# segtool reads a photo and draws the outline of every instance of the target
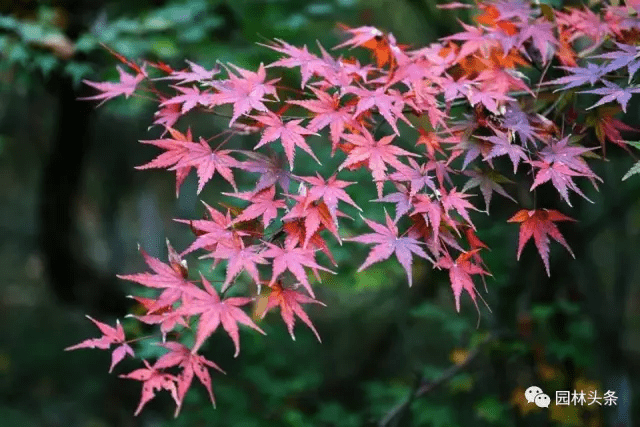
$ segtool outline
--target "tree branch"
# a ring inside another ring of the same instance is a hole
[[[479,354],[483,346],[497,338],[496,334],[490,333],[471,351],[462,363],[453,365],[446,370],[442,375],[432,382],[427,383],[413,389],[407,399],[393,407],[382,419],[378,424],[379,427],[385,427],[390,425],[393,420],[407,409],[414,400],[427,394],[447,382],[457,374],[466,368]],[[419,384],[424,383],[424,378],[420,378]]]

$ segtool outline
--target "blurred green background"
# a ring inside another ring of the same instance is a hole
[[[328,305],[307,310],[323,338],[322,345],[299,322],[294,343],[276,313],[259,322],[267,337],[242,329],[240,357],[233,359],[231,340],[216,333],[203,352],[227,371],[227,376],[212,374],[218,409],[213,410],[202,387],[193,385],[178,419],[172,419],[173,404],[163,392],[137,417],[133,417],[141,384],[108,375],[109,353],[92,350],[64,353],[63,348],[97,334],[84,314],[112,323],[135,307],[125,296],[140,290],[114,276],[145,270],[137,245],[166,260],[165,237],[181,250],[193,239],[189,230],[171,219],[201,217],[200,199],[214,205],[228,185],[216,180],[197,198],[195,176],[190,176],[176,200],[173,174],[163,171],[134,171],[134,166],[148,162],[158,151],[136,141],[158,137],[159,129],[146,130],[153,120],[153,105],[139,98],[113,100],[100,108],[76,98],[95,94],[79,81],[116,79],[115,60],[99,44],[104,43],[127,57],[160,60],[182,69],[185,58],[208,67],[220,60],[248,68],[277,59],[276,53],[256,44],[277,37],[295,45],[307,44],[317,54],[316,39],[329,48],[343,39],[334,24],[373,25],[393,33],[399,42],[418,47],[459,30],[456,19],[469,20],[465,12],[440,11],[427,0],[284,0],[260,1],[172,0],[109,1],[89,0],[4,0],[0,4],[0,307],[0,427],[212,426],[631,426],[640,422],[640,255],[640,179],[620,180],[633,161],[620,150],[611,150],[606,162],[594,162],[594,169],[605,181],[599,192],[585,191],[595,204],[574,198],[574,210],[565,210],[554,191],[538,190],[539,206],[561,209],[580,222],[559,225],[577,259],[552,242],[550,279],[531,242],[516,263],[517,226],[505,222],[519,208],[507,199],[494,198],[490,217],[478,212],[473,218],[480,238],[493,249],[483,257],[494,276],[488,279],[480,323],[471,301],[463,298],[461,314],[455,312],[447,275],[417,261],[412,289],[396,260],[377,264],[361,274],[354,273],[368,253],[365,245],[347,244],[334,250],[340,273],[315,286],[317,297]],[[617,406],[554,406],[555,390],[614,391],[618,397]],[[383,213],[366,174],[352,174],[342,179],[364,180],[355,200],[379,221]],[[224,121],[195,113],[188,119],[196,134],[213,135],[226,127]],[[536,384],[553,397],[550,409],[542,409],[526,402],[523,391]],[[525,183],[507,188],[524,206],[530,201]],[[631,102],[626,122],[638,123],[640,117],[637,99]],[[362,221],[343,221],[345,233],[361,232]],[[138,323],[126,318],[127,335],[144,334]],[[140,361],[126,360],[116,369],[120,374],[137,368]],[[138,353],[144,358],[159,354],[156,347],[143,344]],[[189,266],[204,269],[209,266],[192,255]],[[254,177],[236,177],[241,187]],[[298,171],[311,175],[314,164]]]

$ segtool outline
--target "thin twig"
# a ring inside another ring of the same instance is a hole
[[[412,391],[408,398],[398,404],[388,412],[378,424],[379,427],[384,427],[389,426],[391,421],[397,416],[416,399],[425,395],[434,390],[448,381],[454,376],[468,366],[479,354],[482,347],[496,338],[495,334],[490,333],[470,352],[462,363],[453,365],[446,370],[443,374],[434,381],[423,385]]]

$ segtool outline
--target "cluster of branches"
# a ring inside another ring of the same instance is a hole
[[[132,316],[143,323],[158,324],[167,353],[145,367],[120,376],[145,382],[136,415],[159,389],[168,389],[176,403],[176,417],[195,374],[214,400],[208,368],[221,369],[198,353],[206,341],[221,325],[235,344],[235,357],[240,353],[239,323],[265,334],[240,307],[262,297],[264,302],[262,316],[277,306],[292,338],[296,315],[321,339],[301,305],[317,303],[308,274],[310,270],[318,281],[331,270],[315,258],[318,250],[336,267],[331,248],[337,240],[374,245],[358,271],[395,256],[405,270],[411,287],[414,256],[427,260],[436,268],[448,270],[457,311],[463,290],[478,307],[474,277],[491,275],[481,256],[488,247],[477,237],[471,211],[488,212],[493,192],[514,202],[513,216],[507,221],[521,224],[517,257],[532,237],[549,275],[549,237],[571,250],[555,223],[572,219],[561,212],[543,207],[520,207],[502,184],[525,181],[533,194],[538,186],[551,184],[570,207],[570,191],[587,198],[579,186],[588,181],[595,187],[600,179],[588,165],[588,160],[600,158],[609,143],[630,150],[620,132],[634,130],[615,117],[639,88],[631,83],[640,65],[640,19],[631,8],[607,5],[595,11],[583,7],[560,10],[520,0],[478,2],[473,24],[462,24],[463,31],[414,50],[397,43],[393,35],[372,27],[342,28],[350,37],[333,49],[360,48],[371,52],[371,64],[328,52],[319,42],[316,53],[277,39],[263,46],[281,54],[281,59],[252,71],[224,63],[210,70],[193,63],[181,71],[162,63],[136,63],[113,52],[129,71],[119,67],[120,82],[85,82],[100,92],[89,99],[105,101],[121,95],[150,97],[159,105],[153,124],[163,128],[160,138],[140,142],[158,147],[163,152],[139,169],[160,168],[176,172],[176,194],[192,169],[198,175],[198,193],[218,173],[234,191],[223,193],[242,202],[217,209],[207,205],[204,219],[179,221],[190,226],[197,238],[180,254],[167,242],[169,258],[166,263],[140,251],[151,271],[120,277],[159,291],[155,298],[133,297],[145,308],[145,314]],[[393,204],[395,212],[381,223],[362,217],[372,232],[341,239],[339,218],[352,218],[340,209],[364,211],[348,194],[357,184],[342,178],[358,168],[369,171],[378,195],[373,202]],[[133,350],[119,322],[115,328],[92,319],[104,335],[68,348],[114,348],[111,369]],[[198,281],[190,278],[184,257],[198,250],[217,264],[226,261],[226,276],[219,290],[202,275]],[[193,109],[228,118],[229,130],[211,138],[195,137],[182,120]],[[288,67],[300,71],[300,89],[281,86],[266,74]],[[243,270],[255,285],[256,295],[225,297]],[[331,145],[331,156],[344,158],[337,170],[325,170],[316,154],[320,145]],[[256,134],[254,151],[233,148],[234,135]],[[319,165],[315,176],[294,175],[294,165],[311,160]],[[254,186],[239,192],[233,174],[255,174]],[[482,208],[468,200],[473,189],[480,190],[484,203]],[[593,105],[583,106],[585,98],[579,92],[600,96]],[[187,347],[178,340],[194,332],[193,346]],[[159,89],[160,81],[171,80],[170,91]],[[510,161],[505,171],[498,166],[503,155]],[[453,2],[445,8],[472,7]],[[459,189],[453,180],[466,180]],[[577,91],[588,84],[596,88]]]

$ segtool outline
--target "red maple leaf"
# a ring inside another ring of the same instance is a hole
[[[398,156],[409,156],[418,157],[418,155],[407,151],[391,143],[396,135],[388,135],[376,141],[367,129],[362,128],[362,135],[354,134],[346,134],[343,138],[354,146],[348,153],[347,157],[339,167],[339,171],[346,167],[365,161],[371,171],[378,190],[378,197],[381,198],[383,185],[386,178],[387,164],[399,169],[405,166],[399,161]]]
[[[175,417],[179,414],[184,397],[190,386],[195,375],[203,386],[206,388],[213,406],[215,407],[215,398],[212,389],[211,377],[209,373],[207,367],[211,367],[224,374],[226,373],[216,364],[200,355],[198,355],[182,344],[177,342],[168,342],[159,345],[171,351],[161,356],[153,365],[153,369],[166,369],[174,366],[178,366],[182,368],[182,372],[177,376],[177,380],[179,403],[176,408]]]
[[[236,184],[230,167],[239,167],[239,162],[229,155],[234,150],[212,150],[210,146],[202,137],[198,143],[193,142],[190,130],[185,135],[171,128],[167,128],[173,138],[142,141],[142,143],[154,145],[160,148],[167,150],[148,163],[137,167],[136,169],[159,168],[166,168],[177,173],[177,189],[193,166],[195,167],[199,178],[198,195],[207,182],[212,178],[216,171],[236,190]]]
[[[217,328],[221,324],[234,343],[235,349],[234,357],[238,356],[240,349],[238,323],[244,324],[265,335],[267,334],[254,323],[248,315],[238,307],[252,302],[252,298],[238,297],[227,298],[221,301],[216,290],[205,277],[201,275],[202,283],[205,289],[204,291],[199,289],[193,296],[188,305],[184,304],[178,310],[179,313],[186,315],[200,315],[199,322],[196,334],[196,339],[192,351],[196,352],[204,342]]]
[[[177,387],[178,379],[175,375],[162,372],[148,364],[147,360],[143,360],[146,368],[138,369],[127,374],[119,375],[120,378],[132,379],[142,381],[143,385],[140,402],[134,414],[136,416],[138,415],[146,403],[155,397],[155,391],[165,389],[169,391],[177,406],[181,405]]]
[[[114,367],[128,354],[134,358],[134,350],[126,343],[124,331],[119,321],[117,319],[115,328],[94,319],[87,315],[86,317],[94,323],[99,328],[103,335],[102,337],[88,339],[78,344],[65,348],[65,351],[75,350],[82,348],[90,348],[107,349],[113,344],[121,344],[112,351],[112,360],[109,372],[110,374]]]
[[[285,246],[288,244],[293,246],[297,246],[302,242],[308,242],[303,246],[312,249],[320,249],[330,260],[334,266],[338,265],[335,260],[324,239],[319,235],[320,229],[307,238],[307,228],[303,219],[297,219],[292,221],[284,221],[283,225],[283,229],[286,234],[285,241]]]
[[[371,250],[367,258],[357,271],[360,272],[375,263],[388,259],[391,255],[395,253],[396,257],[404,269],[407,275],[409,286],[412,286],[412,276],[411,267],[413,262],[412,257],[412,253],[431,261],[431,259],[420,245],[419,241],[410,237],[398,237],[398,228],[385,210],[386,222],[386,226],[367,219],[363,217],[364,222],[376,233],[371,233],[346,239],[348,241],[353,241],[361,243],[376,244]]]
[[[300,218],[304,220],[305,232],[306,237],[302,246],[306,248],[310,238],[316,233],[320,231],[322,226],[331,232],[341,244],[341,240],[338,231],[337,218],[334,220],[327,206],[324,202],[308,202],[308,196],[304,195],[295,196],[295,195],[289,196],[298,202],[292,208],[283,218],[283,222],[291,219]],[[336,216],[347,216],[340,211],[336,211]]]
[[[575,259],[575,257],[571,249],[558,229],[554,222],[561,221],[576,221],[556,210],[543,209],[533,210],[523,210],[517,212],[508,222],[521,222],[517,257],[518,261],[522,251],[527,241],[533,236],[535,244],[542,259],[547,273],[550,277],[549,258],[549,236],[556,240],[564,246]]]
[[[477,308],[475,287],[471,275],[475,274],[486,275],[490,274],[479,266],[471,262],[471,258],[477,253],[478,249],[467,252],[461,253],[455,261],[447,254],[438,260],[436,267],[448,268],[451,285],[453,292],[457,311],[460,312],[460,297],[464,289],[470,295]]]
[[[292,289],[283,288],[278,281],[272,285],[265,308],[260,317],[264,318],[268,311],[279,305],[281,316],[286,325],[289,332],[293,340],[296,340],[293,332],[296,315],[313,331],[319,342],[321,342],[320,336],[309,318],[300,305],[300,304],[313,303],[319,304],[325,306],[322,302],[318,301]]]

